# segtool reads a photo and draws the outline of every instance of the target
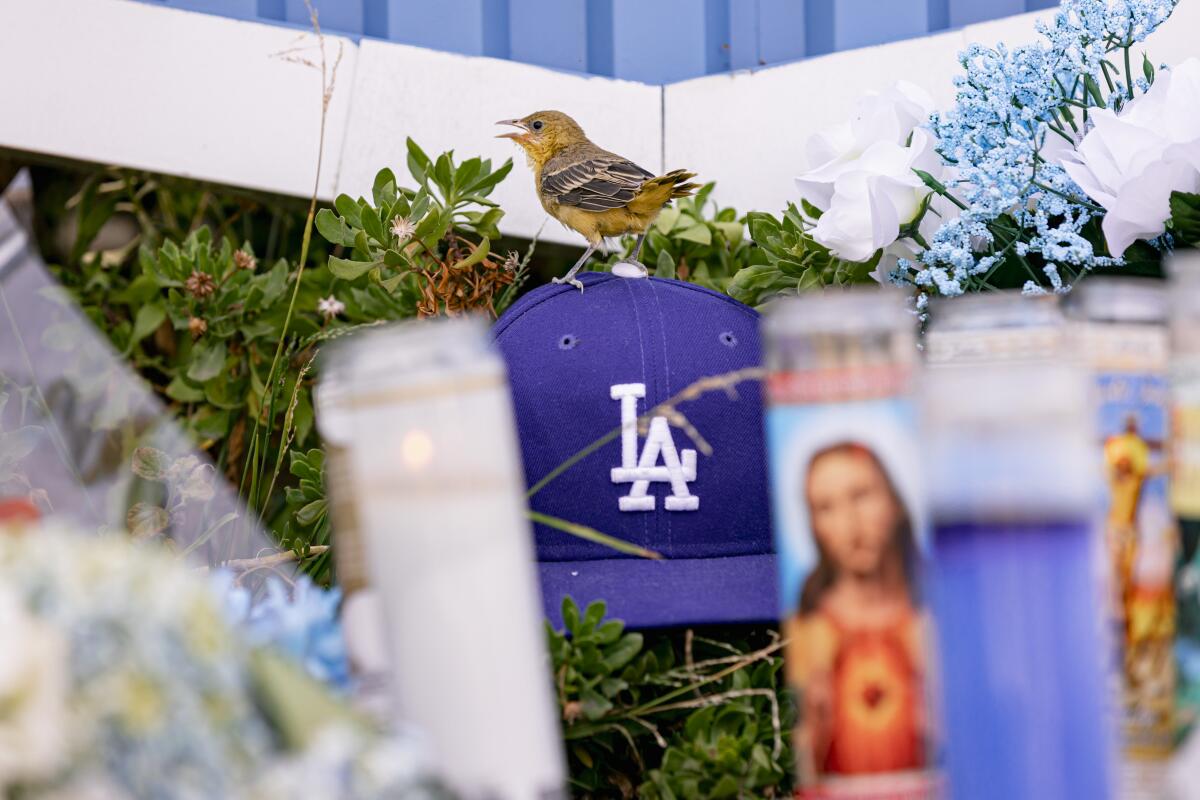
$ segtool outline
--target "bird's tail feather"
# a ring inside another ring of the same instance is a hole
[[[678,169],[646,180],[642,185],[637,195],[629,204],[630,210],[655,212],[672,199],[690,196],[699,188],[698,184],[688,182],[697,175],[682,169]]]

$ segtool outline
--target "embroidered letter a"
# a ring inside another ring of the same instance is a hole
[[[632,483],[629,494],[619,498],[619,510],[624,511],[654,511],[656,503],[655,495],[648,494],[649,483],[654,482],[670,482],[672,494],[665,498],[664,505],[667,511],[693,511],[699,509],[699,497],[690,493],[688,484],[696,479],[696,451],[692,449],[677,450],[666,417],[656,416],[650,420],[644,447],[638,456],[637,399],[645,397],[645,385],[641,383],[613,385],[610,391],[612,399],[620,401],[622,465],[611,470],[611,478],[614,483]]]

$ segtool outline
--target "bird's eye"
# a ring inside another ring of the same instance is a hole
[[[539,131],[543,128],[544,124],[541,120],[536,120],[532,122],[531,126],[534,131]]]

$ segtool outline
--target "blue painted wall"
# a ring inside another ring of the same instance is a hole
[[[1058,0],[312,0],[324,29],[333,33],[373,37],[452,52],[509,59],[554,68],[660,84],[737,69],[752,69],[806,57],[888,42],[1056,5]],[[306,27],[309,19],[304,0],[144,0],[151,3],[244,19],[256,19]]]

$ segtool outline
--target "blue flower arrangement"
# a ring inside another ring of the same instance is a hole
[[[1177,0],[1066,0],[1049,25],[1039,23],[1038,30],[1048,41],[1014,48],[971,45],[960,57],[966,74],[956,78],[957,96],[953,109],[932,115],[929,125],[939,139],[938,151],[956,174],[944,184],[928,179],[931,189],[954,204],[960,212],[942,223],[916,262],[901,258],[891,276],[894,282],[928,289],[918,302],[923,306],[927,294],[953,296],[988,286],[996,272],[1005,265],[1015,265],[1027,274],[1026,293],[1063,292],[1085,271],[1124,263],[1123,259],[1099,249],[1093,223],[1105,212],[1074,182],[1061,162],[1087,131],[1090,109],[1118,110],[1138,92],[1147,92],[1154,73],[1148,62],[1143,65],[1144,76],[1132,76],[1129,51],[1169,17]],[[1122,54],[1115,65],[1109,57]]]
[[[0,526],[0,796],[30,798],[94,797],[197,798],[391,797],[420,798],[443,796],[430,777],[425,750],[412,735],[388,735],[347,707],[345,699],[325,687],[346,685],[345,657],[334,615],[340,598],[301,579],[289,591],[282,582],[270,583],[256,603],[225,574],[213,581],[153,542],[138,545],[122,535],[95,536],[52,524],[18,530]]]

